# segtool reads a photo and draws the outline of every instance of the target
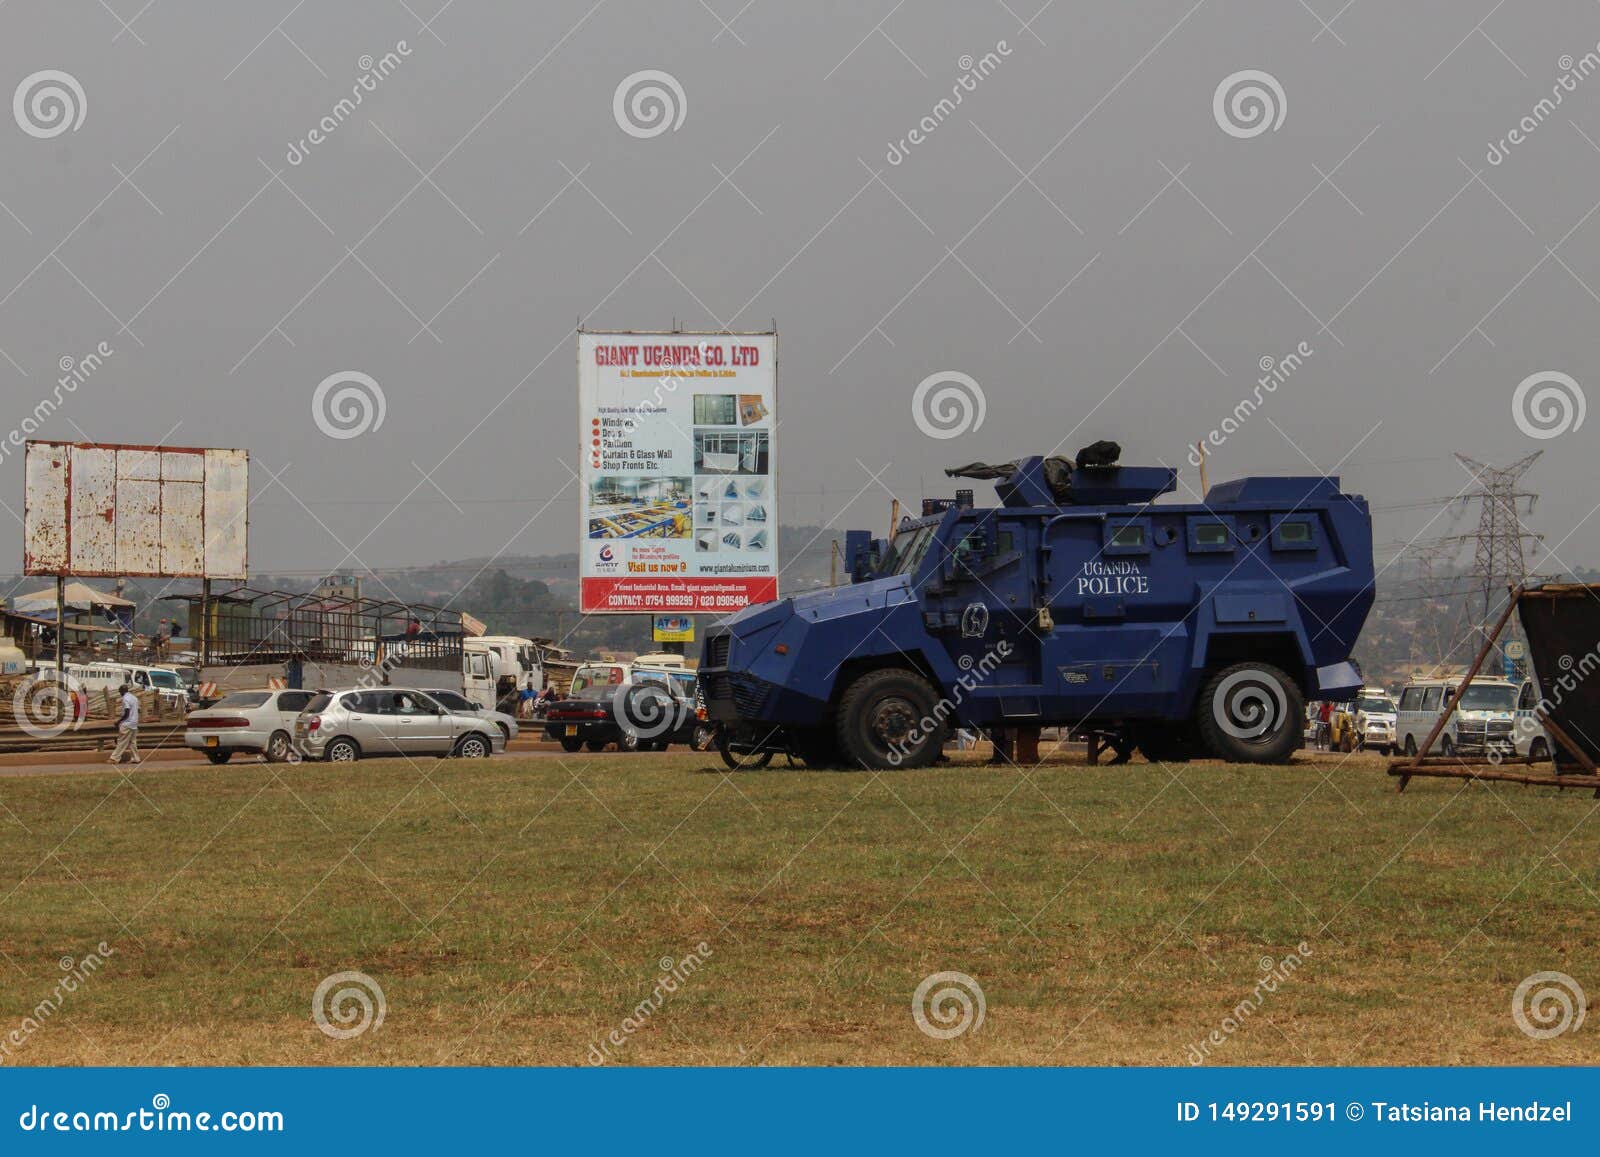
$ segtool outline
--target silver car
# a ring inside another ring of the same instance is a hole
[[[285,762],[293,757],[292,740],[296,719],[317,693],[311,691],[262,689],[231,693],[210,707],[189,714],[185,721],[185,744],[190,748],[201,750],[213,764],[224,764],[236,753],[265,755],[269,762]]]
[[[478,715],[449,710],[425,691],[408,688],[385,687],[317,693],[294,723],[294,744],[304,758],[343,762],[362,758],[404,755],[428,755],[484,758],[504,750],[505,740],[498,727]]]
[[[451,690],[428,688],[425,693],[439,702],[452,712],[476,715],[494,724],[502,733],[507,742],[517,737],[520,725],[514,716],[502,711],[483,708],[462,694]]]

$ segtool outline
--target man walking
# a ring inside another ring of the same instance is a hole
[[[140,716],[140,701],[127,683],[121,685],[121,710],[118,722],[118,739],[108,763],[121,764],[124,756],[130,756],[129,763],[138,764],[142,762],[138,750],[138,731]]]

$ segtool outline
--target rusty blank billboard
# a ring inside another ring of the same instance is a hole
[[[30,575],[69,575],[89,577],[189,577],[246,579],[247,575],[248,454],[245,450],[32,441],[26,443],[24,571]]]

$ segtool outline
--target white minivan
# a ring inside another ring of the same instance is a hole
[[[1541,700],[1538,683],[1530,678],[1522,684],[1516,706],[1514,737],[1515,750],[1518,756],[1529,756],[1537,763],[1551,758],[1552,747],[1544,727],[1535,715],[1535,709]]]
[[[1442,714],[1449,716],[1430,754],[1453,755],[1458,754],[1487,755],[1493,749],[1509,755],[1515,751],[1514,730],[1520,687],[1502,678],[1477,678],[1464,690],[1459,703],[1450,703],[1460,679],[1421,679],[1407,683],[1401,693],[1396,712],[1396,741],[1405,755],[1415,755]]]

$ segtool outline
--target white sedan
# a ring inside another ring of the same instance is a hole
[[[262,689],[233,692],[207,708],[188,714],[185,723],[185,745],[203,751],[211,762],[219,765],[227,762],[236,753],[264,755],[269,762],[283,762],[293,758],[294,720],[316,693],[305,690],[281,690]]]

